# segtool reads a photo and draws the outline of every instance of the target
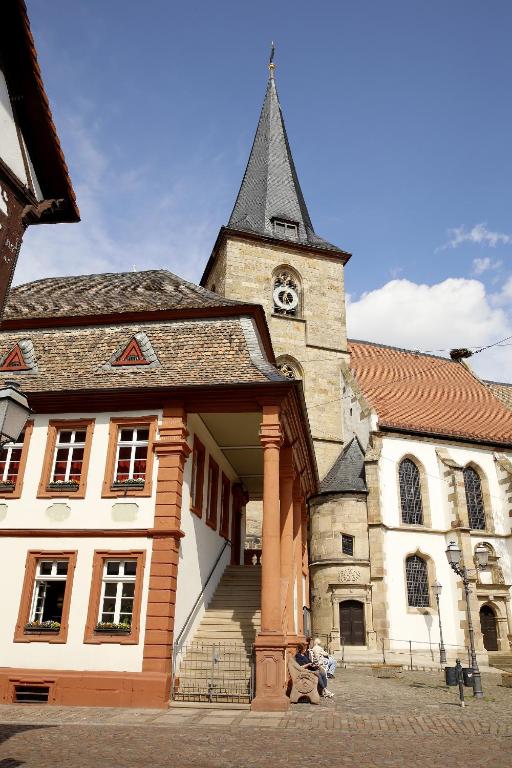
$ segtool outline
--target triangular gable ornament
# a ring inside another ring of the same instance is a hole
[[[0,364],[0,372],[8,372],[10,373],[20,371],[26,371],[31,369],[31,366],[27,365],[25,358],[19,344],[16,344],[4,357]]]
[[[150,361],[146,359],[136,338],[134,336],[125,348],[111,364],[114,366],[124,366],[145,365],[149,365]]]

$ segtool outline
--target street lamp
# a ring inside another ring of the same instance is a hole
[[[6,381],[4,387],[0,389],[0,446],[6,443],[14,442],[18,439],[24,428],[31,411],[28,405],[27,397],[21,390],[18,383],[14,381]]]
[[[443,640],[441,619],[439,599],[442,592],[442,585],[437,581],[435,581],[432,586],[432,590],[435,596],[437,605],[439,627],[440,639],[440,664],[447,664],[446,652]]]
[[[469,572],[475,572],[475,569],[470,569],[460,565],[462,553],[460,549],[454,541],[451,541],[447,547],[446,554],[449,564],[452,569],[457,575],[461,577],[464,587],[466,603],[466,609],[471,657],[471,664],[473,671],[473,679],[474,683],[473,688],[474,696],[478,698],[483,698],[483,693],[480,672],[477,661],[474,642],[474,631],[470,608],[470,604],[469,597],[470,593],[469,582]],[[476,572],[487,565],[489,553],[487,547],[480,543],[475,549],[477,567]]]

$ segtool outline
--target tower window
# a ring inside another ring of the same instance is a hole
[[[273,224],[274,232],[277,237],[294,240],[298,240],[298,227],[296,223],[291,223],[286,221],[280,220],[274,220]]]
[[[342,537],[342,553],[349,556],[353,556],[354,552],[354,537],[346,534],[342,534],[341,539]]]

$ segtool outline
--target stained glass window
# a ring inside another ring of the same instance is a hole
[[[485,512],[480,477],[476,471],[470,467],[466,467],[463,471],[465,490],[469,521],[469,525],[471,529],[485,530],[486,526]]]
[[[406,559],[406,575],[408,603],[410,607],[429,607],[430,601],[427,564],[425,560],[417,555],[413,555]]]
[[[402,523],[409,524],[423,525],[423,512],[420,482],[420,476],[418,468],[412,460],[408,459],[404,459],[400,464],[399,469],[399,478],[402,518]]]

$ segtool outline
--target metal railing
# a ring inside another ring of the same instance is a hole
[[[201,600],[212,577],[228,545],[231,546],[231,541],[226,540],[214,564],[191,609],[175,641],[174,645],[179,645],[181,639],[188,625],[188,624]]]
[[[180,673],[173,676],[171,698],[175,701],[187,701],[225,703],[248,703],[252,700],[254,692],[254,674],[253,647],[248,651],[247,646],[230,643],[198,641],[182,645],[177,651],[176,668]]]

